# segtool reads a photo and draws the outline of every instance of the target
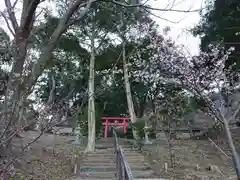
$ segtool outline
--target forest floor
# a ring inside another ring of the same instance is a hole
[[[224,155],[213,146],[210,141],[206,140],[172,140],[172,149],[174,156],[174,168],[168,168],[167,173],[165,170],[165,162],[170,166],[169,150],[168,145],[161,140],[160,141],[156,141],[151,145],[147,145],[143,147],[143,151],[146,155],[146,157],[150,162],[155,172],[159,173],[159,176],[172,180],[231,180],[236,179],[235,171],[234,171],[231,157],[227,157]],[[210,165],[212,169],[209,170]]]
[[[172,150],[175,156],[174,159],[174,168],[169,167],[167,172],[165,172],[164,164],[167,163],[170,167],[169,150],[165,140],[156,140],[152,145],[143,146],[143,151],[146,155],[146,160],[150,162],[153,169],[160,177],[167,178],[170,180],[231,180],[236,179],[235,172],[233,168],[231,157],[226,157],[213,146],[209,140],[172,140],[173,146]],[[71,174],[73,165],[76,160],[75,158],[80,156],[80,154],[84,148],[87,140],[85,139],[82,146],[78,152],[74,151],[72,143],[76,138],[73,136],[65,136],[55,135],[55,139],[53,134],[45,134],[38,140],[20,157],[15,165],[19,170],[25,176],[25,180],[66,180]],[[37,132],[33,132],[25,132],[24,138],[17,138],[14,140],[15,150],[19,149],[21,143],[25,144],[29,142],[37,136]],[[214,169],[210,171],[208,169],[211,164],[215,166],[219,169]]]
[[[31,147],[24,152],[17,160],[15,166],[17,169],[18,175],[14,178],[19,180],[19,177],[23,176],[25,180],[65,180],[71,175],[72,171],[73,164],[76,159],[80,157],[80,154],[84,148],[80,148],[78,151],[74,150],[72,143],[74,142],[75,138],[74,136],[62,136],[58,135],[54,136],[53,134],[44,134],[43,136],[34,143],[33,143]],[[24,138],[18,138],[14,139],[14,146],[15,154],[19,154],[19,150],[22,144],[26,144],[38,136],[38,132],[33,131],[29,131],[23,133]]]

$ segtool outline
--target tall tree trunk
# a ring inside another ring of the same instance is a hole
[[[129,112],[132,124],[133,123],[137,122],[136,121],[136,116],[133,103],[131,91],[131,87],[129,81],[128,70],[128,66],[126,62],[126,54],[125,41],[123,38],[122,47],[122,54],[123,62],[124,74],[124,78],[126,94],[128,107]],[[137,134],[136,130],[132,129],[133,133],[133,137],[136,139],[140,139],[139,138]]]
[[[57,27],[53,33],[46,46],[41,50],[41,54],[38,60],[34,65],[31,71],[27,77],[23,77],[23,69],[27,54],[28,38],[32,30],[35,19],[35,13],[38,6],[41,2],[41,0],[24,0],[23,4],[21,17],[19,25],[16,17],[10,0],[5,0],[9,21],[11,23],[13,30],[10,30],[14,36],[15,46],[13,57],[13,61],[11,73],[9,79],[7,88],[5,92],[4,107],[4,114],[1,119],[0,140],[0,155],[4,156],[0,158],[0,179],[4,178],[8,170],[9,170],[8,160],[10,160],[11,152],[11,141],[14,136],[12,135],[18,127],[17,122],[19,118],[19,113],[22,107],[23,107],[22,103],[31,92],[32,88],[35,84],[37,79],[41,74],[44,69],[46,63],[50,57],[60,37],[72,23],[68,22],[72,15],[78,8],[81,4],[85,4],[85,0],[76,0],[66,12],[61,19]],[[88,11],[91,5],[94,0],[89,0],[85,8],[79,16],[78,18],[81,19]],[[11,161],[9,163],[13,162]]]
[[[227,120],[228,119],[223,118],[224,125],[226,133],[226,134],[228,141],[229,148],[230,148],[232,153],[234,165],[235,165],[235,168],[238,180],[240,180],[240,162],[238,153],[235,146],[233,142],[232,135],[230,131],[229,124]]]
[[[88,91],[89,89],[88,109],[88,139],[87,152],[94,152],[95,150],[95,145],[96,129],[95,114],[95,110],[94,91],[94,86],[95,68],[95,47],[94,43],[95,37],[95,26],[94,24],[92,29],[91,46],[91,54],[90,61],[89,76],[89,80],[88,87],[89,85]]]
[[[173,168],[174,168],[174,153],[172,147],[173,147],[171,139],[172,137],[171,127],[171,123],[169,121],[168,124],[168,145],[169,151],[170,163],[170,167]]]

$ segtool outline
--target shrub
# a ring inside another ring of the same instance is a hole
[[[88,134],[88,107],[86,107],[88,106],[84,107],[82,113],[80,110],[78,113],[78,124],[80,125],[81,129],[81,131],[82,135],[87,136]],[[102,125],[102,112],[98,105],[96,103],[95,108],[95,112],[96,128],[96,136],[98,136],[99,132],[100,134],[100,130]]]
[[[145,136],[144,128],[145,126],[145,120],[141,119],[139,119],[134,123],[132,124],[133,130],[134,128],[137,132],[138,135],[142,140]]]
[[[118,137],[122,138],[133,139],[132,127],[127,127],[125,135],[122,129],[120,130],[122,131],[118,131],[116,132]]]
[[[127,131],[125,135],[125,138],[129,139],[133,139],[132,125],[128,127],[127,126]]]

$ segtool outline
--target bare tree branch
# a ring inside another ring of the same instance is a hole
[[[148,9],[147,8],[143,8],[145,11],[151,15],[153,15],[153,16],[168,22],[175,24],[179,23],[181,20],[177,21],[172,21],[157,15],[153,13]]]
[[[130,8],[131,7],[135,7],[146,8],[151,10],[160,11],[164,11],[177,12],[186,13],[195,12],[199,12],[203,9],[186,10],[175,9],[167,8],[168,9],[160,8],[153,8],[155,7],[148,6],[141,4],[132,5],[128,4],[124,3],[126,4],[113,0],[111,1],[109,1],[113,3],[121,6]]]
[[[228,158],[231,158],[218,146],[217,145],[212,139],[208,137],[208,139],[218,150]]]
[[[56,42],[57,42],[62,34],[69,26],[67,26],[67,24],[70,18],[75,11],[81,4],[81,3],[85,3],[84,0],[77,0],[68,10],[63,16],[57,27],[53,33],[48,43],[48,46],[44,47],[41,54],[39,59],[35,65],[33,67],[31,74],[32,79],[30,79],[29,86],[30,89],[35,83],[37,79],[41,73],[45,64],[51,55],[52,51],[55,47]],[[87,5],[80,15],[80,18],[82,18],[88,11],[93,2],[97,1],[95,0],[89,0]]]
[[[18,2],[18,0],[15,0],[15,1],[12,6],[12,8],[13,10]]]
[[[10,0],[5,0],[5,4],[7,8],[7,13],[8,11],[9,18],[13,27],[15,34],[18,30],[19,26],[17,22],[16,16],[13,7],[12,9],[13,5],[12,7]]]
[[[4,13],[5,12],[0,12],[0,15],[4,18],[4,22],[5,21],[10,32],[13,36],[14,38],[15,34],[14,30],[12,30],[11,25],[10,27],[9,21],[7,17]]]
[[[31,26],[32,27],[35,16],[35,14],[37,7],[40,3],[42,1],[38,0],[31,0],[31,2],[28,0],[24,0],[23,3],[23,8],[21,17],[21,21],[20,26],[21,30],[19,30],[24,32],[25,39],[26,38],[27,38],[31,30]]]
[[[70,27],[71,26],[83,18],[83,17],[87,12],[89,10],[92,3],[98,1],[98,0],[90,0],[90,1],[83,3],[80,5],[78,6],[80,7],[84,7],[85,5],[85,9],[79,14],[78,18],[68,22],[65,27],[66,28]],[[89,2],[91,1],[91,3]]]
[[[239,104],[237,108],[233,113],[233,115],[228,119],[228,123],[229,122],[235,119],[237,115],[240,110],[240,106]]]

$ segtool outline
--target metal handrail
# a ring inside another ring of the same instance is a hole
[[[124,152],[122,148],[119,144],[117,135],[115,129],[113,128],[114,147],[114,152],[116,155],[116,164],[117,172],[116,174],[117,180],[132,180],[134,179],[129,165],[125,158]]]

